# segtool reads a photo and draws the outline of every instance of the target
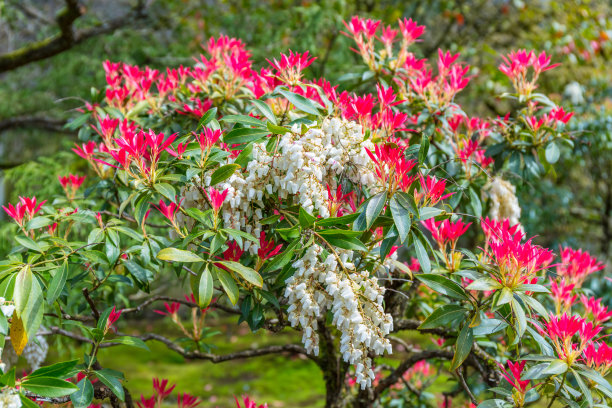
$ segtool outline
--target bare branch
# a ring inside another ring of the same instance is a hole
[[[75,21],[83,15],[83,10],[79,5],[78,0],[65,0],[65,7],[58,15],[56,19],[57,26],[60,32],[57,34],[40,41],[29,44],[14,51],[0,55],[0,73],[8,71],[30,63],[52,57],[73,47],[90,38],[111,32],[129,23],[134,20],[144,17],[144,2],[138,1],[136,5],[130,12],[123,16],[103,23],[97,26],[81,30],[75,31],[74,26]]]
[[[31,128],[41,129],[69,134],[75,133],[74,131],[64,128],[65,120],[57,118],[42,117],[34,116],[19,116],[21,117],[16,117],[0,120],[0,132],[12,129]]]

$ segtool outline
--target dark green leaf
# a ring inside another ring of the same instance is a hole
[[[415,277],[427,286],[435,291],[453,298],[461,300],[469,300],[469,298],[465,291],[460,285],[453,281],[441,275],[433,274],[419,274]]]
[[[455,349],[455,354],[451,363],[450,371],[453,371],[460,367],[465,360],[468,356],[472,348],[474,340],[472,328],[470,328],[468,324],[464,324],[464,325],[460,332],[456,342]]]
[[[213,173],[211,177],[210,185],[213,186],[231,177],[234,172],[241,167],[240,165],[233,163],[231,164],[227,164],[216,169]]]
[[[258,140],[266,136],[270,133],[267,129],[241,128],[235,128],[225,135],[223,139],[225,143],[229,145],[246,143]]]
[[[50,398],[60,397],[71,394],[77,391],[78,389],[76,385],[70,382],[61,379],[50,377],[35,377],[31,378],[27,377],[21,384],[23,388],[37,395]]]
[[[428,329],[437,328],[448,324],[454,321],[464,318],[467,311],[464,307],[457,305],[445,305],[435,309],[425,320],[419,327],[419,330],[424,329]]]
[[[306,113],[311,114],[317,116],[320,114],[315,104],[310,100],[302,96],[289,91],[283,90],[282,89],[278,91],[298,109]]]
[[[92,385],[88,378],[82,378],[77,384],[78,390],[71,394],[70,398],[74,407],[77,408],[88,407],[91,403],[93,399],[94,394],[94,390]]]

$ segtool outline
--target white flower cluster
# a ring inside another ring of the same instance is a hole
[[[490,217],[495,220],[499,220],[508,219],[512,226],[520,222],[521,209],[515,193],[516,189],[514,185],[498,177],[492,179],[485,188],[485,190],[490,199],[491,204],[490,211]]]
[[[48,343],[45,337],[41,335],[37,335],[35,341],[28,341],[21,355],[26,359],[28,365],[32,371],[36,370],[41,367],[47,356],[49,349]],[[16,353],[11,343],[7,343],[5,347],[0,349],[0,368],[4,372],[17,364],[19,357]],[[46,330],[42,326],[41,331]]]
[[[6,389],[0,393],[0,408],[20,408],[22,405],[19,395],[15,389]]]
[[[5,298],[1,297],[0,298],[0,309],[2,313],[3,314],[7,317],[11,317],[15,309],[15,308],[14,304],[10,304],[6,302]]]
[[[320,127],[310,126],[303,135],[300,125],[294,125],[291,131],[280,137],[275,152],[267,152],[265,143],[253,144],[253,157],[244,171],[235,173],[229,178],[215,187],[220,191],[229,190],[222,211],[224,226],[245,231],[258,237],[261,230],[260,220],[273,214],[264,214],[265,204],[264,200],[272,198],[280,201],[293,200],[311,214],[316,210],[320,216],[325,218],[329,217],[329,199],[327,191],[327,184],[334,190],[337,186],[336,176],[342,175],[355,183],[370,185],[376,182],[371,161],[364,148],[374,149],[372,142],[364,139],[362,127],[356,123],[337,118],[324,119]],[[184,192],[185,199],[183,206],[187,208],[193,207],[206,208],[205,201],[197,185]],[[257,243],[244,243],[253,254],[258,248]],[[210,184],[210,172],[204,181],[206,185]],[[234,159],[227,159],[230,164]]]
[[[392,330],[393,324],[392,317],[384,312],[383,303],[384,288],[378,285],[377,277],[370,277],[367,271],[357,271],[351,261],[352,251],[338,250],[338,260],[335,254],[329,254],[323,263],[318,259],[323,253],[322,247],[315,244],[308,248],[302,258],[292,264],[296,271],[286,282],[285,296],[289,302],[288,319],[293,327],[300,325],[303,330],[303,342],[307,351],[318,355],[319,349],[318,325],[317,320],[325,317],[325,313],[329,310],[333,316],[332,322],[341,333],[340,350],[345,361],[355,366],[356,381],[364,388],[371,385],[375,377],[369,352],[381,355],[386,351],[391,354],[391,345],[386,336]]]

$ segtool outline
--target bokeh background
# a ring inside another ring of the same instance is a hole
[[[415,52],[420,58],[435,56],[438,48],[459,52],[477,76],[460,95],[460,102],[469,114],[491,117],[503,114],[494,98],[508,89],[507,79],[497,70],[502,54],[517,48],[544,50],[563,65],[543,75],[539,88],[565,107],[576,112],[571,124],[575,147],[564,150],[554,170],[535,185],[515,179],[523,213],[521,221],[529,235],[538,235],[537,243],[556,249],[560,244],[587,249],[607,263],[610,259],[612,229],[612,106],[611,100],[612,2],[603,0],[384,0],[96,0],[0,0],[0,203],[15,202],[20,195],[50,196],[61,191],[56,174],[88,172],[85,164],[69,149],[80,137],[70,126],[93,89],[104,86],[103,61],[108,60],[161,68],[191,64],[209,37],[223,34],[240,38],[247,43],[260,67],[281,52],[309,50],[317,59],[306,73],[312,78],[324,77],[342,88],[352,67],[360,63],[360,57],[350,50],[351,41],[341,34],[343,21],[356,14],[390,23],[407,16],[428,27]],[[250,393],[274,407],[319,407],[324,384],[312,362],[275,357],[216,366],[208,363],[189,362],[153,344],[153,353],[115,350],[111,351],[128,378],[134,394],[146,393],[153,375],[170,378],[183,390],[201,396],[213,406],[234,406],[228,395]],[[249,334],[247,329],[221,317],[210,315],[210,325],[224,333],[216,343],[221,351],[288,341],[281,336],[267,339],[263,333]],[[0,254],[6,254],[14,229],[2,213],[0,227]],[[610,282],[593,279],[590,287],[611,302]],[[147,331],[151,324],[164,325],[161,319],[133,323],[135,330]]]

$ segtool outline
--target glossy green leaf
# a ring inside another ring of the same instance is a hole
[[[65,380],[51,377],[35,377],[31,378],[28,378],[21,383],[21,386],[25,389],[37,395],[50,398],[60,397],[72,394],[78,390],[78,387],[74,384]]]
[[[171,248],[165,248],[159,251],[157,255],[157,258],[164,261],[184,262],[187,263],[201,262],[205,261],[201,257],[193,253],[194,252],[169,247]]]
[[[234,280],[228,272],[218,267],[215,272],[216,272],[218,279],[232,305],[236,305],[239,299],[239,289]]]
[[[52,305],[61,293],[65,285],[67,279],[68,273],[68,266],[67,262],[64,262],[61,267],[56,270],[54,275],[49,284],[47,292],[47,304]]]
[[[252,284],[257,287],[263,287],[263,280],[261,276],[258,272],[251,268],[243,265],[237,262],[229,261],[219,261],[218,263],[225,266],[232,271],[239,275],[248,282]]]
[[[435,291],[455,299],[464,300],[469,300],[469,298],[465,291],[460,285],[448,278],[441,275],[433,274],[419,274],[414,276],[421,281],[421,282]]]
[[[453,371],[460,367],[465,360],[469,355],[473,345],[474,340],[472,328],[470,328],[468,324],[464,324],[464,325],[460,332],[456,342],[455,349],[455,353],[450,367],[451,371]]]
[[[214,171],[211,177],[210,185],[213,186],[227,179],[233,175],[235,171],[241,168],[240,164],[231,163],[220,167]]]

